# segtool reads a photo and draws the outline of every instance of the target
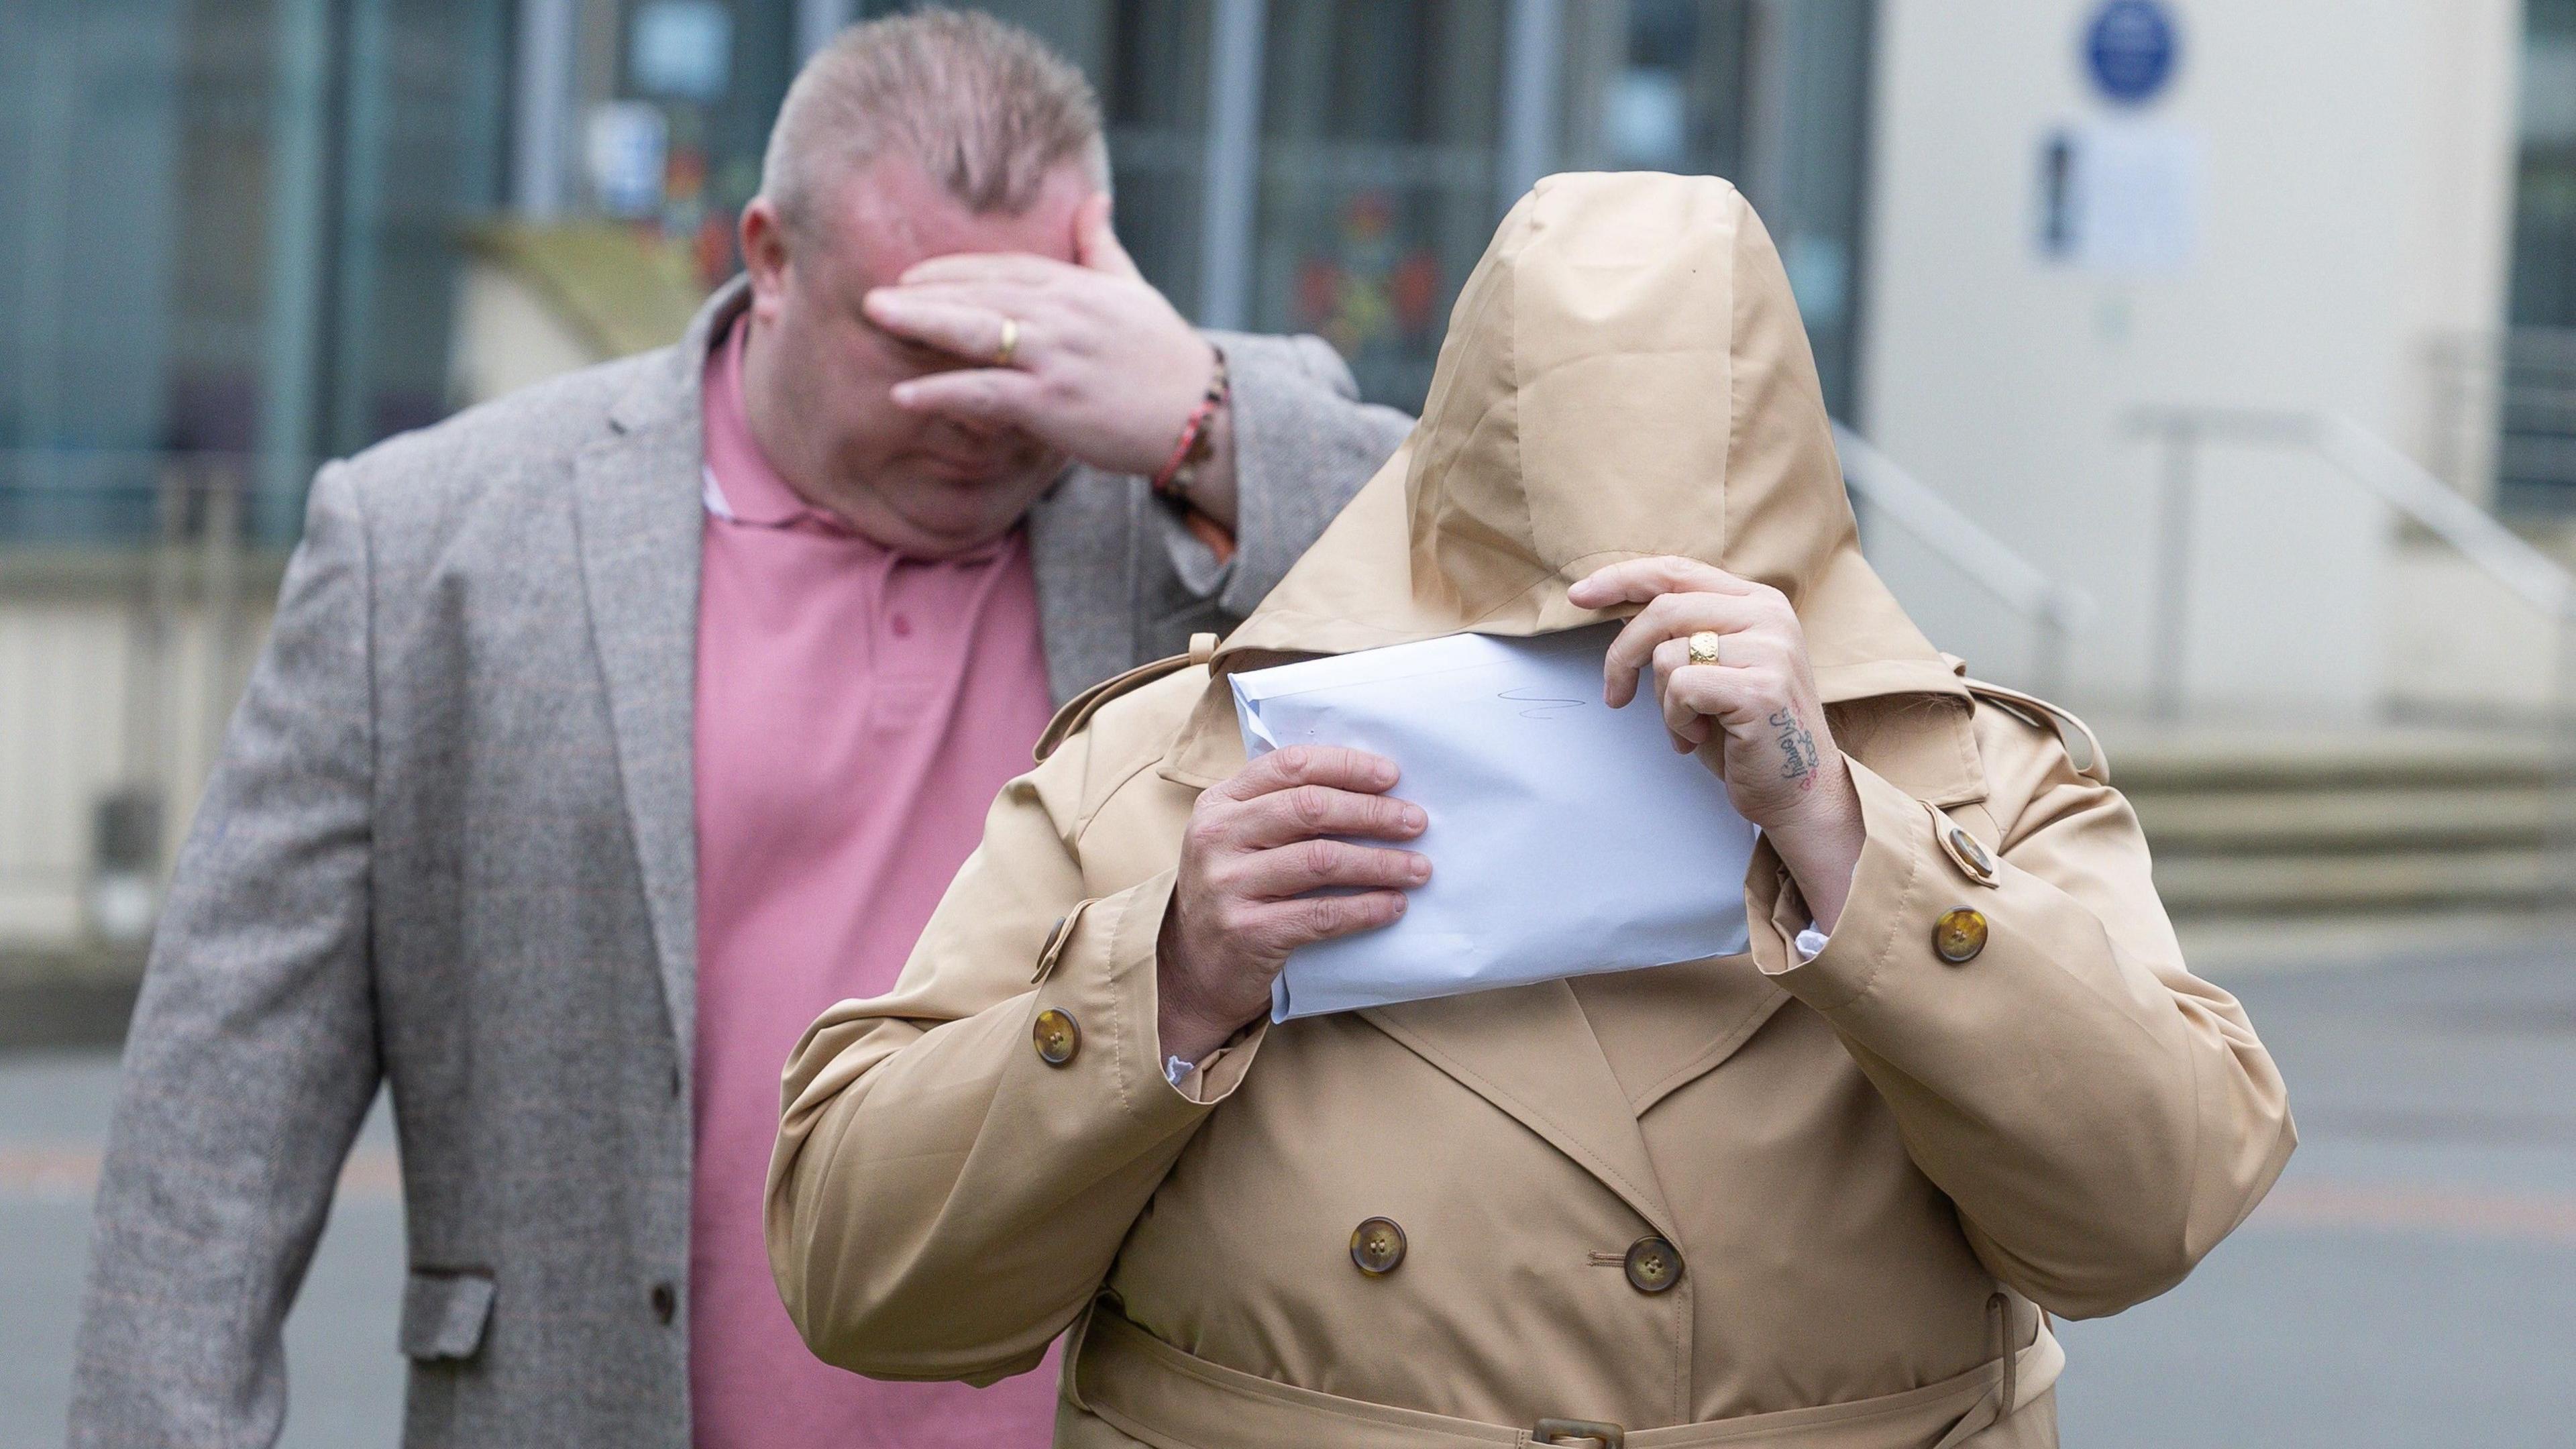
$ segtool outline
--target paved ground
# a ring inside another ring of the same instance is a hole
[[[0,1054],[0,1449],[59,1449],[65,1438],[65,1410],[93,1183],[114,1084],[114,1057],[106,1052]],[[393,1341],[405,1249],[389,1119],[381,1102],[361,1137],[287,1333],[291,1409],[281,1444],[287,1449],[388,1449],[398,1443],[403,1371]]]
[[[2576,1444],[2576,1157],[2576,942],[2403,965],[2260,974],[2234,980],[2289,1075],[2305,1142],[2279,1192],[2180,1290],[2113,1320],[2064,1327],[2072,1363],[2060,1394],[2070,1449],[2184,1449],[2188,1446],[2340,1449],[2467,1444],[2499,1449]],[[100,1053],[0,1055],[0,1449],[59,1444],[89,1194],[114,1068]],[[286,1443],[313,1447],[393,1444],[401,1375],[392,1342],[402,1236],[387,1133],[379,1119],[362,1143],[288,1336],[293,1400]]]
[[[2288,1077],[2303,1143],[2275,1195],[2181,1289],[2111,1320],[2065,1327],[2071,1367],[2061,1394],[2067,1443],[2080,1449],[2180,1446],[2551,1446],[2576,1444],[2576,947],[2576,940],[2420,965],[2253,977],[2235,983]]]

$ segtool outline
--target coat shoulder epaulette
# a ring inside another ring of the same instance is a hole
[[[1069,700],[1053,717],[1033,750],[1033,759],[1042,764],[1071,736],[1083,728],[1103,705],[1120,696],[1186,668],[1211,662],[1219,637],[1212,633],[1193,634],[1189,651],[1143,664],[1089,687]]]
[[[2082,719],[2062,707],[2030,694],[1972,678],[1961,680],[1978,700],[1994,705],[2035,728],[2052,730],[2058,735],[2072,765],[2081,774],[2102,785],[2111,783],[2107,758],[2092,730]]]

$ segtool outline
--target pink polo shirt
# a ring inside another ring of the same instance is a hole
[[[1051,712],[1032,566],[1020,532],[969,559],[907,559],[865,539],[794,493],[762,456],[743,419],[741,322],[704,370],[706,486],[695,710],[698,963],[690,1332],[695,1444],[702,1449],[926,1449],[1044,1445],[1051,1439],[1057,1364],[992,1386],[875,1382],[820,1363],[797,1337],[772,1281],[762,1230],[763,1182],[777,1128],[781,1071],[801,1032],[832,1002],[887,992],[952,876],[980,839],[984,816],[999,787],[1023,770]]]

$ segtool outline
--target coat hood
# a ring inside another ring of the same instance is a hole
[[[1464,631],[1516,636],[1576,628],[1615,616],[1572,606],[1567,586],[1607,563],[1647,555],[1688,555],[1783,590],[1800,616],[1826,702],[1899,694],[1966,695],[1952,667],[1915,627],[1862,556],[1807,338],[1783,266],[1763,225],[1735,187],[1714,177],[1625,172],[1545,177],[1508,214],[1457,299],[1423,414],[1411,436],[1214,657],[1218,674],[1292,655],[1345,652]]]

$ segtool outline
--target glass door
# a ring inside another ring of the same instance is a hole
[[[1855,391],[1860,233],[1867,136],[1867,91],[1874,6],[1867,0],[1595,0],[1570,8],[1561,169],[1642,169],[1722,175],[1735,183],[1755,205],[1779,247],[1807,325],[1830,410],[1848,417]]]
[[[1506,7],[1479,0],[1274,0],[1267,17],[1257,220],[1252,259],[1252,325],[1261,330],[1313,332],[1332,342],[1349,360],[1365,396],[1412,410],[1422,405],[1450,306],[1498,220],[1495,179]]]
[[[1342,350],[1370,399],[1418,409],[1456,293],[1524,176],[1574,169],[1642,169],[1728,176],[1753,200],[1779,244],[1811,335],[1829,407],[1846,415],[1853,403],[1872,0],[1249,0],[1260,13],[1258,168],[1244,257],[1220,260],[1249,268],[1248,324],[1261,330],[1317,332]]]
[[[2528,0],[2525,11],[2508,329],[2496,364],[2496,501],[2509,511],[2564,516],[2576,512],[2576,0]]]
[[[1139,267],[1185,314],[1195,314],[1203,291],[1201,259],[1212,9],[1202,0],[1120,0],[1102,7],[1105,33],[1097,58],[1079,57],[1098,87],[1109,135],[1117,232]]]

